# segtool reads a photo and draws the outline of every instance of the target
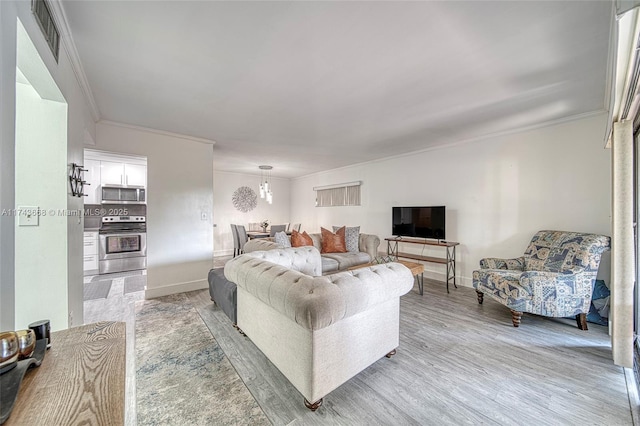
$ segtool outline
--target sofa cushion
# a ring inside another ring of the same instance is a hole
[[[360,251],[359,248],[359,242],[360,226],[355,227],[345,227],[345,242],[346,250],[350,252],[356,252]],[[341,227],[333,226],[333,232],[337,232]]]
[[[284,231],[280,231],[282,232],[276,232],[274,238],[275,242],[280,245],[284,248],[287,248],[292,247],[291,243],[289,239],[289,238]]]
[[[308,330],[318,330],[392,299],[406,294],[413,286],[414,278],[409,269],[398,263],[381,264],[322,277],[312,277],[279,265],[275,265],[265,259],[253,258],[258,253],[271,253],[284,254],[294,248],[263,252],[256,252],[239,256],[227,262],[225,266],[225,276],[246,291]],[[320,257],[316,249],[304,247],[305,250],[313,250]]]
[[[322,269],[323,274],[331,273],[339,271],[339,262],[336,260],[331,258],[326,255],[322,255],[321,257]]]
[[[256,251],[263,251],[267,250],[280,249],[284,248],[283,246],[275,242],[268,238],[257,238],[248,241],[243,247],[243,252],[248,253]]]
[[[248,259],[260,259],[268,261],[277,265],[283,266],[291,270],[297,271],[310,276],[322,276],[322,265],[320,253],[313,246],[304,246],[302,247],[295,247],[283,249],[276,249],[264,251],[257,251],[245,254],[232,259],[225,264],[225,276],[230,279],[227,274],[227,268],[230,263],[240,257],[244,257]]]
[[[291,246],[293,247],[314,246],[313,241],[306,231],[302,233],[297,232],[299,231],[293,230],[291,236]]]
[[[347,252],[343,253],[328,253],[322,254],[322,257],[332,259],[337,262],[339,270],[343,270],[355,266],[365,264],[371,262],[371,257],[367,253],[361,252]],[[323,270],[323,272],[329,272],[324,270]]]
[[[341,227],[336,233],[334,233],[324,228],[321,228],[322,242],[322,247],[321,254],[330,253],[342,253],[346,252],[345,237],[345,227]]]

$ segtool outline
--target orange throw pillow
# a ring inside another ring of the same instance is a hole
[[[313,242],[312,238],[308,235],[306,231],[303,231],[303,233],[300,233],[294,229],[291,234],[291,247],[313,246]]]
[[[332,232],[324,228],[321,228],[321,239],[322,237],[321,253],[343,253],[347,252],[345,238],[346,227],[343,227],[337,230],[335,234]]]

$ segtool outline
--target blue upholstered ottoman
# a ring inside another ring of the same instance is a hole
[[[223,311],[230,319],[234,325],[237,323],[237,297],[236,284],[227,280],[224,275],[224,268],[218,268],[214,269],[211,269],[208,275],[209,291],[211,298]]]

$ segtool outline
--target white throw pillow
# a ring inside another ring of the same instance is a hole
[[[360,227],[358,226],[356,227],[346,227],[345,232],[345,242],[346,248],[348,252],[359,252],[359,239]],[[338,232],[336,231],[342,227],[339,226],[333,226],[333,233]]]
[[[285,248],[289,248],[292,247],[289,238],[286,234],[286,233],[282,231],[280,232],[276,232],[274,236],[274,237],[276,243],[281,245]]]

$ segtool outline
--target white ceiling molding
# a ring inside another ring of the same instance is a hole
[[[57,25],[61,33],[61,37],[62,45],[66,53],[77,81],[80,87],[94,122],[100,121],[100,112],[82,65],[77,49],[75,45],[65,12],[63,7],[59,0],[49,0],[48,3],[50,7],[53,18]]]
[[[102,124],[125,128],[157,134],[186,140],[206,144],[215,145],[216,141],[208,139],[200,138],[192,136],[175,133],[170,132],[161,130],[153,129],[140,126],[117,122],[105,120],[101,120],[97,123]]]

